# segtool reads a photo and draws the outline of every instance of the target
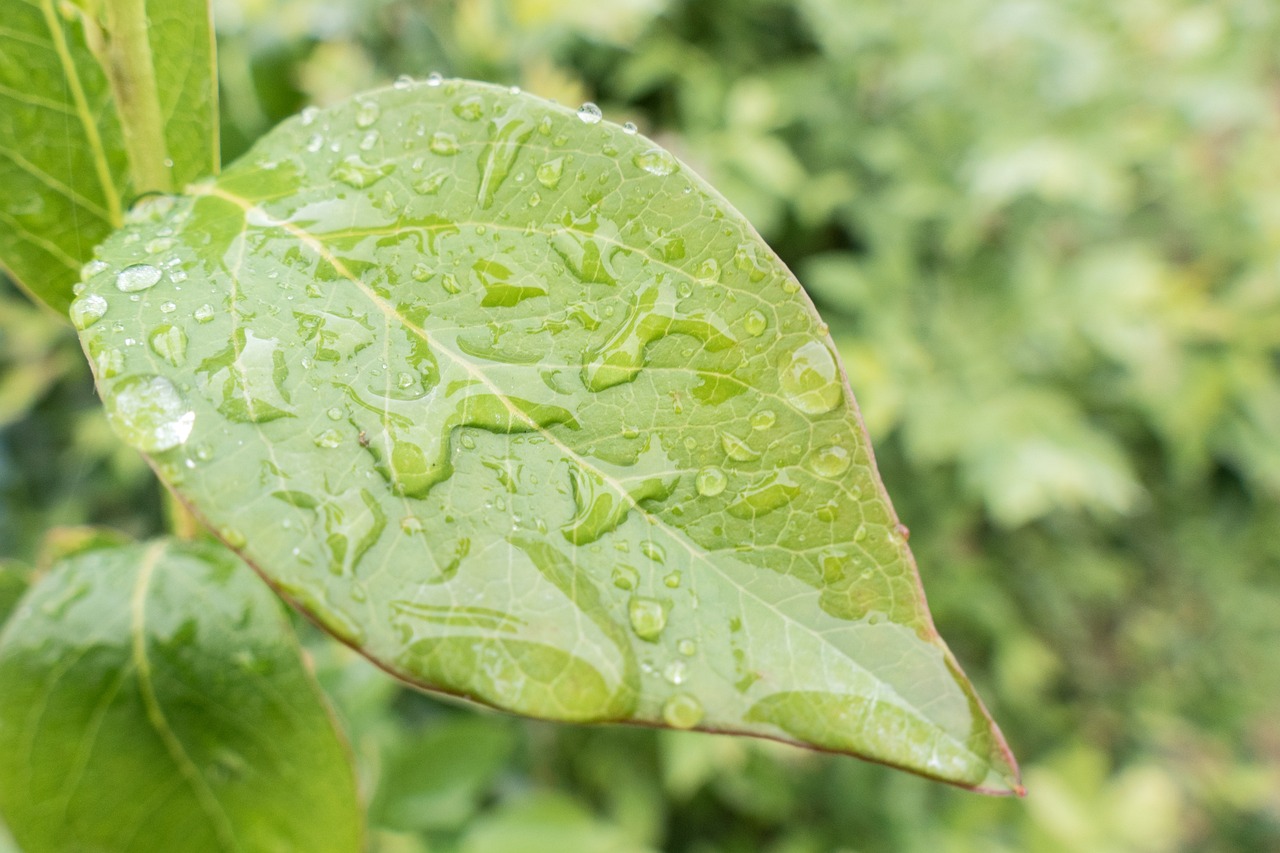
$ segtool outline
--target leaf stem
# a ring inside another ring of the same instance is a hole
[[[168,528],[174,536],[182,540],[191,541],[200,537],[204,530],[204,526],[184,503],[170,490],[164,487],[165,505],[165,513]]]
[[[106,69],[121,121],[123,137],[131,168],[135,193],[173,191],[173,185],[165,131],[148,32],[146,0],[106,0],[105,5],[108,39]]]

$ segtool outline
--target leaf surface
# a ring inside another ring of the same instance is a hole
[[[299,651],[277,600],[239,561],[219,546],[156,542],[86,551],[59,563],[31,589],[0,634],[0,809],[20,846],[29,853],[70,850],[153,851],[305,850],[354,851],[360,848],[360,819],[351,763],[318,690],[302,667]]]
[[[80,5],[52,0],[0,0],[0,186],[0,266],[32,295],[64,314],[72,298],[72,287],[94,246],[122,222],[122,212],[140,191],[174,189],[218,171],[217,120],[212,31],[207,0],[109,0],[92,6],[102,14],[90,14]]]
[[[796,280],[735,210],[666,151],[616,125],[502,88],[458,82],[398,86],[284,123],[220,178],[146,211],[102,249],[105,268],[88,280],[83,338],[116,431],[145,453],[205,520],[319,623],[405,680],[524,714],[557,720],[630,722],[760,735],[858,755],[971,787],[1007,792],[1018,787],[1012,756],[931,624],[907,542],[884,492],[851,394],[822,323]],[[145,248],[161,232],[175,241],[160,252]]]

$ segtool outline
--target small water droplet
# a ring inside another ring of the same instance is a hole
[[[379,133],[375,130],[369,130],[363,137],[359,145],[359,149],[366,152],[372,150],[377,144],[380,138]]]
[[[214,317],[214,310],[210,304],[203,304],[194,311],[193,316],[196,321],[202,324],[210,322]]]
[[[671,154],[660,148],[653,148],[633,156],[633,164],[652,175],[665,176],[672,174],[678,167],[676,160]]]
[[[630,135],[634,135],[638,129],[635,123],[627,120],[622,127],[624,132]]]
[[[401,530],[405,533],[411,535],[420,534],[426,531],[426,526],[423,521],[416,517],[412,516],[405,516],[400,523]]]
[[[370,127],[377,121],[380,116],[381,112],[379,105],[373,101],[358,101],[355,113],[355,123],[358,128],[364,129]]]
[[[358,155],[349,155],[334,166],[330,173],[330,177],[358,189],[373,185],[391,173],[395,167],[390,163],[378,165],[368,163]]]
[[[658,600],[641,596],[633,596],[629,603],[628,611],[630,623],[634,632],[640,639],[651,642],[655,642],[667,625],[667,612],[663,604]]]
[[[706,497],[713,497],[723,493],[727,485],[728,479],[726,475],[721,469],[714,467],[707,467],[699,471],[695,478],[695,486],[698,493]]]
[[[636,569],[630,566],[624,564],[620,564],[613,569],[612,576],[612,583],[619,589],[630,591],[635,589],[639,581],[639,575]]]
[[[809,341],[793,352],[789,362],[782,372],[780,383],[784,395],[796,409],[806,414],[817,415],[833,411],[840,403],[843,396],[836,364],[829,350],[818,341]]]
[[[339,447],[342,443],[342,435],[336,430],[331,428],[322,432],[313,439],[316,446],[330,449]]]
[[[147,242],[144,246],[144,250],[149,254],[155,254],[169,250],[174,244],[174,239],[167,237],[157,237]]]
[[[428,145],[429,149],[434,153],[441,156],[451,156],[457,154],[460,149],[459,143],[454,135],[444,132],[435,132],[430,138]]]
[[[724,433],[721,437],[722,446],[726,454],[730,459],[741,462],[747,462],[754,461],[760,458],[760,454],[752,449],[744,440],[730,433]]]
[[[426,85],[433,87],[439,87],[443,82],[443,77],[439,72],[433,71],[426,77]]]
[[[149,345],[154,353],[172,366],[179,367],[184,363],[188,344],[187,334],[179,327],[167,324],[156,327],[152,332],[149,338]]]
[[[664,576],[664,585],[672,589],[677,588],[680,586],[682,579],[681,573],[677,571],[673,571]]]
[[[81,330],[89,328],[104,316],[108,308],[108,304],[105,298],[97,294],[90,294],[75,300],[70,307],[70,318],[76,329]]]
[[[559,157],[547,161],[538,166],[536,170],[536,178],[543,186],[549,189],[556,189],[562,177],[564,168],[564,157]]]
[[[112,387],[106,401],[109,418],[116,430],[126,442],[144,452],[155,453],[166,451],[183,444],[189,437],[194,426],[195,414],[174,385],[166,378],[155,375],[135,375],[118,380]]]
[[[687,678],[688,674],[688,666],[683,660],[673,660],[663,669],[663,677],[670,683],[677,686],[683,684]]]
[[[697,644],[694,640],[686,638],[679,641],[677,645],[677,649],[680,654],[689,657],[695,655],[697,651]]]
[[[855,531],[853,538],[855,542],[860,542],[865,540],[869,534],[865,524],[860,524]]]
[[[431,268],[424,262],[417,262],[414,266],[411,272],[412,278],[419,282],[425,282],[432,276]]]
[[[466,121],[475,121],[482,117],[483,113],[483,100],[478,96],[473,96],[465,99],[453,106],[453,111],[456,116]]]
[[[443,185],[449,176],[448,170],[441,169],[430,173],[414,183],[413,188],[417,193],[424,195],[433,195],[437,193]]]
[[[319,114],[319,109],[314,106],[308,106],[301,111],[300,118],[302,126],[309,126],[314,123]]]
[[[766,430],[772,427],[776,422],[776,415],[772,410],[764,409],[752,415],[750,421],[752,427],[756,430]]]
[[[414,82],[413,78],[409,75],[403,73],[396,78],[393,84],[393,88],[403,91],[409,89],[413,86]]]
[[[602,118],[602,111],[597,105],[591,102],[586,102],[581,105],[577,111],[578,118],[583,122],[590,125],[598,124]]]
[[[819,449],[810,460],[810,466],[819,476],[828,477],[838,477],[849,469],[852,460],[848,450],[838,445],[832,445]]]
[[[441,276],[442,285],[445,291],[451,294],[456,294],[461,293],[462,289],[455,275],[451,273],[447,273]]]
[[[123,292],[135,292],[145,290],[152,287],[160,281],[162,274],[158,268],[149,264],[135,264],[124,268],[118,274],[116,280],[116,287]]]
[[[662,715],[665,722],[673,728],[682,729],[690,729],[696,726],[703,718],[704,710],[701,704],[696,698],[684,693],[677,693],[667,699],[662,708]]]
[[[764,314],[758,310],[753,309],[747,313],[744,319],[744,327],[750,336],[757,337],[762,334],[768,328],[768,322]]]
[[[648,558],[660,564],[665,563],[666,557],[665,549],[661,546],[654,542],[646,541],[641,546],[641,552]]]

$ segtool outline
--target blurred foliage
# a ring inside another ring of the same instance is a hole
[[[346,649],[307,633],[317,668],[351,731],[381,851],[725,851],[1266,851],[1280,846],[1280,309],[1280,7],[1269,0],[1075,0],[704,2],[553,0],[224,0],[218,3],[226,155],[233,158],[270,125],[304,105],[431,70],[513,84],[568,103],[595,99],[615,121],[632,120],[682,156],[741,208],[808,286],[838,340],[900,514],[908,523],[939,626],[987,699],[1023,763],[1029,795],[1023,802],[985,799],[867,764],[760,743],[670,732],[559,727],[469,711],[401,689]],[[69,332],[6,289],[0,295],[0,555],[35,562],[43,529],[54,524],[109,523],[140,536],[160,526],[160,501],[142,463],[109,435]]]

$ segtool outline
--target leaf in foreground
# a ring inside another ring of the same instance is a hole
[[[158,542],[87,551],[59,563],[30,590],[0,634],[0,809],[21,848],[29,853],[70,850],[153,851],[293,850],[354,851],[360,848],[360,820],[350,759],[316,687],[302,667],[297,646],[276,598],[235,558],[220,547]]]
[[[493,86],[454,82],[399,86],[285,122],[219,179],[147,209],[102,248],[103,265],[81,297],[82,337],[115,429],[156,461],[163,475],[216,531],[329,630],[406,680],[528,715],[565,721],[621,721],[767,736],[869,758],[970,787],[1009,792],[1019,785],[1009,750],[931,624],[907,542],[876,473],[870,447],[825,329],[795,279],[735,210],[666,151],[588,110],[576,112]]]
[[[64,314],[72,298],[72,287],[95,245],[121,224],[123,206],[142,189],[172,189],[216,172],[218,155],[212,31],[207,0],[161,0],[83,4],[45,0],[0,0],[0,187],[0,267],[37,298]]]

